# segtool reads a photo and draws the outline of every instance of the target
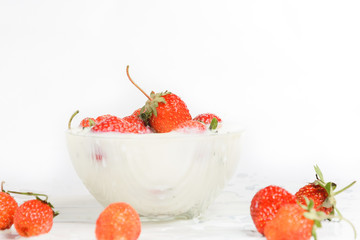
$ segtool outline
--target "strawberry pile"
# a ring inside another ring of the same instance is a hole
[[[28,192],[4,191],[3,186],[4,182],[1,183],[0,202],[0,230],[10,229],[13,224],[17,232],[21,236],[26,237],[30,237],[39,235],[47,233],[51,230],[53,223],[53,219],[58,213],[53,211],[53,206],[47,201],[48,199],[47,195]],[[20,194],[24,195],[35,196],[35,199],[28,200],[23,203],[19,206],[15,199],[9,194]],[[40,197],[45,197],[45,199],[41,199]]]
[[[336,205],[335,196],[355,184],[355,181],[344,188],[335,192],[336,185],[332,182],[325,182],[323,175],[319,167],[315,165],[316,176],[316,180],[302,187],[293,195],[285,189],[281,187],[272,185],[266,187],[258,191],[254,196],[251,202],[250,209],[250,213],[255,226],[258,232],[262,234],[269,240],[286,240],[290,239],[303,240],[308,240],[313,236],[315,240],[317,239],[316,232],[316,228],[321,227],[321,222],[324,220],[338,219],[347,221],[353,227],[356,238],[356,233],[355,229],[349,221],[343,218]]]
[[[187,133],[190,132],[196,132],[200,133],[209,130],[207,129],[214,130],[218,128],[218,124],[222,122],[221,118],[212,113],[202,113],[193,118],[186,104],[180,97],[173,93],[168,91],[158,93],[152,92],[148,95],[132,80],[129,74],[129,66],[127,66],[126,72],[129,79],[146,97],[147,99],[144,106],[134,111],[131,115],[123,117],[115,116],[110,114],[99,116],[95,118],[88,117],[83,119],[80,123],[80,127],[85,128],[89,128],[94,132],[108,132],[131,133],[139,134],[156,133],[165,133],[174,131]],[[71,121],[78,112],[77,110],[71,118],[69,124],[69,130],[71,127]]]

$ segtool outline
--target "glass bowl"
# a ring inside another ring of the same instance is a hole
[[[196,134],[186,133],[141,134],[95,133],[78,129],[73,129],[66,132],[68,150],[74,167],[78,175],[91,194],[104,206],[114,202],[126,202],[133,206],[141,217],[154,220],[166,220],[176,218],[190,218],[199,217],[215,199],[235,172],[239,160],[241,131]]]

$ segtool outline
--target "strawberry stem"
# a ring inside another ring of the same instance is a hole
[[[70,131],[71,127],[71,123],[73,119],[79,112],[79,110],[77,110],[77,111],[73,113],[68,123],[68,128]]]
[[[40,197],[45,197],[45,200],[39,199],[40,200],[47,202],[48,198],[49,197],[45,194],[43,194],[28,192],[23,192],[11,191],[7,191],[7,193],[10,193],[23,195],[32,196],[36,196],[37,198]]]
[[[340,220],[344,220],[346,222],[352,227],[354,234],[354,239],[358,238],[357,237],[357,233],[354,225],[347,219],[343,217],[339,210],[335,207],[334,206],[336,213],[337,211],[338,216],[334,216],[331,218],[336,218]]]
[[[151,101],[152,101],[152,98],[141,89],[131,78],[129,72],[129,65],[127,65],[126,72],[129,79],[135,86],[136,87]]]
[[[357,182],[355,181],[352,182],[352,183],[340,190],[332,194],[334,195],[334,196],[346,190],[352,186]]]
[[[1,192],[5,192],[3,188],[3,186],[5,182],[6,181],[2,181],[1,184]]]

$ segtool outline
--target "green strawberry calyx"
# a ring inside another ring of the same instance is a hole
[[[314,240],[317,240],[317,236],[316,231],[317,229],[322,227],[321,221],[328,219],[329,217],[327,214],[321,211],[316,211],[316,209],[314,207],[314,202],[313,200],[306,197],[304,197],[305,199],[305,205],[299,203],[300,207],[304,209],[305,210],[304,215],[307,219],[313,220],[314,222],[312,229],[312,235],[314,238]]]
[[[167,91],[159,93],[156,93],[152,91],[150,95],[150,97],[151,99],[146,101],[145,105],[141,108],[140,113],[140,117],[143,121],[148,122],[149,119],[152,115],[157,116],[157,108],[159,105],[159,103],[166,103],[166,101],[164,97],[163,96],[171,93]]]
[[[315,165],[314,167],[316,174],[316,179],[314,183],[315,184],[319,185],[325,189],[328,195],[328,196],[324,202],[323,202],[322,206],[328,208],[334,207],[334,209],[336,205],[336,201],[335,196],[346,190],[352,186],[357,182],[355,181],[354,181],[342,189],[335,192],[335,190],[337,186],[335,183],[331,182],[326,182],[324,179],[323,174],[318,165]]]

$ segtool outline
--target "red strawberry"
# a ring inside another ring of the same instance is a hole
[[[148,99],[145,105],[141,110],[141,117],[155,132],[162,133],[169,132],[177,128],[179,124],[192,119],[192,118],[186,105],[178,96],[170,92],[158,93],[151,92],[150,97],[140,88],[133,82],[128,72],[129,66],[127,68],[127,74],[129,79]]]
[[[336,188],[336,184],[331,182],[325,182],[323,175],[319,167],[317,165],[313,167],[315,168],[316,176],[317,180],[312,183],[306,185],[298,190],[295,194],[296,198],[301,204],[305,204],[305,198],[312,199],[314,202],[315,210],[322,211],[327,214],[333,213],[335,206],[336,208],[336,203],[335,196],[353,185],[355,182],[352,183],[346,187],[341,190],[334,192],[335,188]]]
[[[95,233],[97,240],[110,240],[108,239],[134,240],[138,239],[141,231],[141,224],[140,219],[138,214],[129,204],[121,202],[113,203],[107,206],[104,210],[99,216],[96,222],[96,226]]]
[[[85,118],[80,122],[80,126],[84,128],[87,127],[91,127],[95,125],[95,123],[96,123],[94,118]]]
[[[222,119],[216,115],[211,113],[202,113],[204,114],[200,114],[195,117],[194,118],[193,120],[199,121],[204,123],[205,124],[210,124],[214,117],[218,122],[218,123],[222,122]]]
[[[315,183],[311,183],[306,185],[298,190],[295,195],[297,199],[301,204],[305,204],[305,198],[303,197],[306,197],[313,200],[315,204],[315,208],[327,214],[330,214],[333,210],[333,206],[327,207],[322,206],[325,201],[328,197],[328,194],[325,188]]]
[[[291,239],[298,240],[309,240],[313,236],[315,240],[317,240],[316,229],[322,227],[321,221],[335,218],[339,220],[345,220],[353,228],[354,234],[355,239],[356,237],[356,231],[354,225],[348,220],[344,218],[341,214],[337,215],[334,214],[328,215],[321,211],[317,211],[314,207],[314,201],[305,197],[305,205],[299,204],[286,204],[280,207],[275,217],[265,225],[264,234],[267,240],[287,240]]]
[[[267,240],[287,240],[291,239],[298,240],[310,240],[312,235],[312,231],[314,224],[314,220],[309,219],[304,216],[305,210],[297,204],[286,204],[281,207],[274,218],[265,225],[264,234]]]
[[[274,218],[278,210],[282,205],[290,203],[296,203],[295,196],[290,193],[286,190],[278,186],[270,185],[258,191],[254,196],[251,202],[250,213],[256,228],[262,234],[264,234],[264,228],[268,222]]]
[[[153,93],[152,92],[150,96],[151,100],[148,100],[146,104],[142,110],[142,114],[145,113],[150,115],[149,121],[149,125],[158,133],[164,133],[169,132],[177,128],[180,124],[192,119],[188,109],[185,103],[177,95],[170,93],[166,92],[157,94]]]
[[[105,114],[107,115],[103,115],[99,116],[95,119],[95,123],[98,124],[111,117],[115,117],[109,114]]]
[[[130,133],[147,133],[151,132],[149,128],[145,126],[141,119],[137,117],[133,116],[129,116],[124,118],[123,119],[115,116],[111,116],[103,120],[98,124],[95,125],[92,129],[92,131],[99,132],[109,132]]]
[[[111,116],[93,127],[92,130],[92,131],[99,132],[113,132],[128,133],[133,132],[135,131],[133,126],[131,125],[126,121],[122,119],[115,116]]]
[[[7,193],[3,190],[3,184],[4,182],[1,183],[0,202],[0,230],[3,230],[8,229],[11,227],[13,223],[15,210],[18,208],[18,205],[14,198]]]
[[[19,235],[26,237],[35,236],[47,233],[52,229],[54,213],[50,204],[39,199],[34,199],[25,202],[15,211],[14,220],[14,224],[15,228]]]
[[[178,127],[173,131],[188,133],[200,133],[206,131],[207,128],[206,127],[204,124],[198,121],[193,120],[189,120],[187,121],[182,123],[178,125]]]
[[[151,130],[139,116],[140,114],[140,110],[142,109],[139,109],[135,111],[134,112],[132,115],[124,117],[123,120],[127,121],[128,122],[132,125],[135,125],[137,130],[136,129],[136,133],[149,133],[153,132]]]

